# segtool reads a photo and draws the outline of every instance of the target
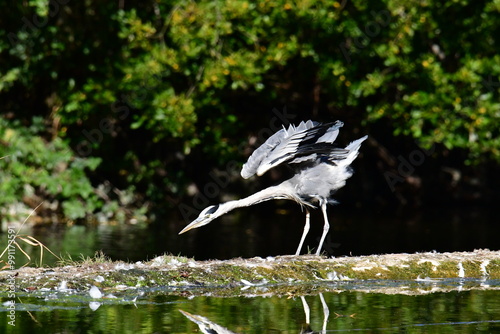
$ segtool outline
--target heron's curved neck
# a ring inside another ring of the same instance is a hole
[[[234,209],[241,207],[245,207],[260,203],[266,201],[276,199],[282,199],[297,200],[289,188],[287,184],[283,183],[276,186],[272,186],[262,190],[245,198],[224,203],[221,208],[226,213]]]

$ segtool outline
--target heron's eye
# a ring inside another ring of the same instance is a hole
[[[206,210],[205,215],[207,216],[211,216],[211,214],[215,213],[217,210],[219,206],[220,205],[215,205],[210,207]]]

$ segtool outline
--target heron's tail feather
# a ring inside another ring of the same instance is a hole
[[[366,140],[368,137],[366,134],[365,136],[354,141],[349,144],[349,145],[345,147],[345,150],[349,151],[345,159],[339,161],[338,164],[341,165],[350,165],[358,155],[360,146],[361,146],[362,142]]]
[[[358,150],[361,145],[361,143],[367,139],[368,137],[366,134],[365,136],[354,141],[349,144],[345,149],[348,150]]]

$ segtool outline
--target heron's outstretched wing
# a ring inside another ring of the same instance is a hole
[[[325,149],[325,145],[329,145],[329,152],[335,149],[332,144],[338,135],[339,128],[343,126],[342,122],[338,121],[334,123],[323,124],[309,120],[306,122],[302,122],[296,127],[292,125],[287,129],[280,130],[273,135],[252,154],[244,165],[241,172],[242,177],[246,179],[256,174],[260,176],[270,169],[284,162],[297,163],[306,161],[314,155]],[[341,149],[336,153],[342,154]]]
[[[289,164],[296,164],[309,163],[319,161],[334,163],[339,160],[345,159],[348,155],[349,151],[350,150],[339,148],[333,143],[316,143],[314,144],[305,145],[302,147],[300,147],[296,155],[292,160],[288,161]]]

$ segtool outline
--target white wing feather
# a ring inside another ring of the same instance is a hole
[[[246,179],[256,174],[260,176],[266,171],[284,161],[286,156],[293,153],[308,130],[320,124],[310,120],[306,122],[301,122],[298,126],[290,125],[288,129],[283,128],[267,139],[267,141],[254,151],[242,168],[241,176]]]
[[[306,156],[294,159],[297,153],[299,145],[304,141],[313,139],[321,133],[325,129],[320,127],[321,123],[315,122],[310,120],[306,122],[302,122],[297,126],[290,125],[288,129],[284,128],[273,135],[262,145],[252,153],[248,160],[243,166],[241,173],[242,177],[246,179],[256,174],[260,176],[270,169],[286,161],[290,161],[294,163],[310,160],[316,155]],[[330,127],[318,138],[314,140],[314,143],[333,143],[337,137],[339,132],[339,128],[343,126],[343,122],[337,121],[334,125]]]

